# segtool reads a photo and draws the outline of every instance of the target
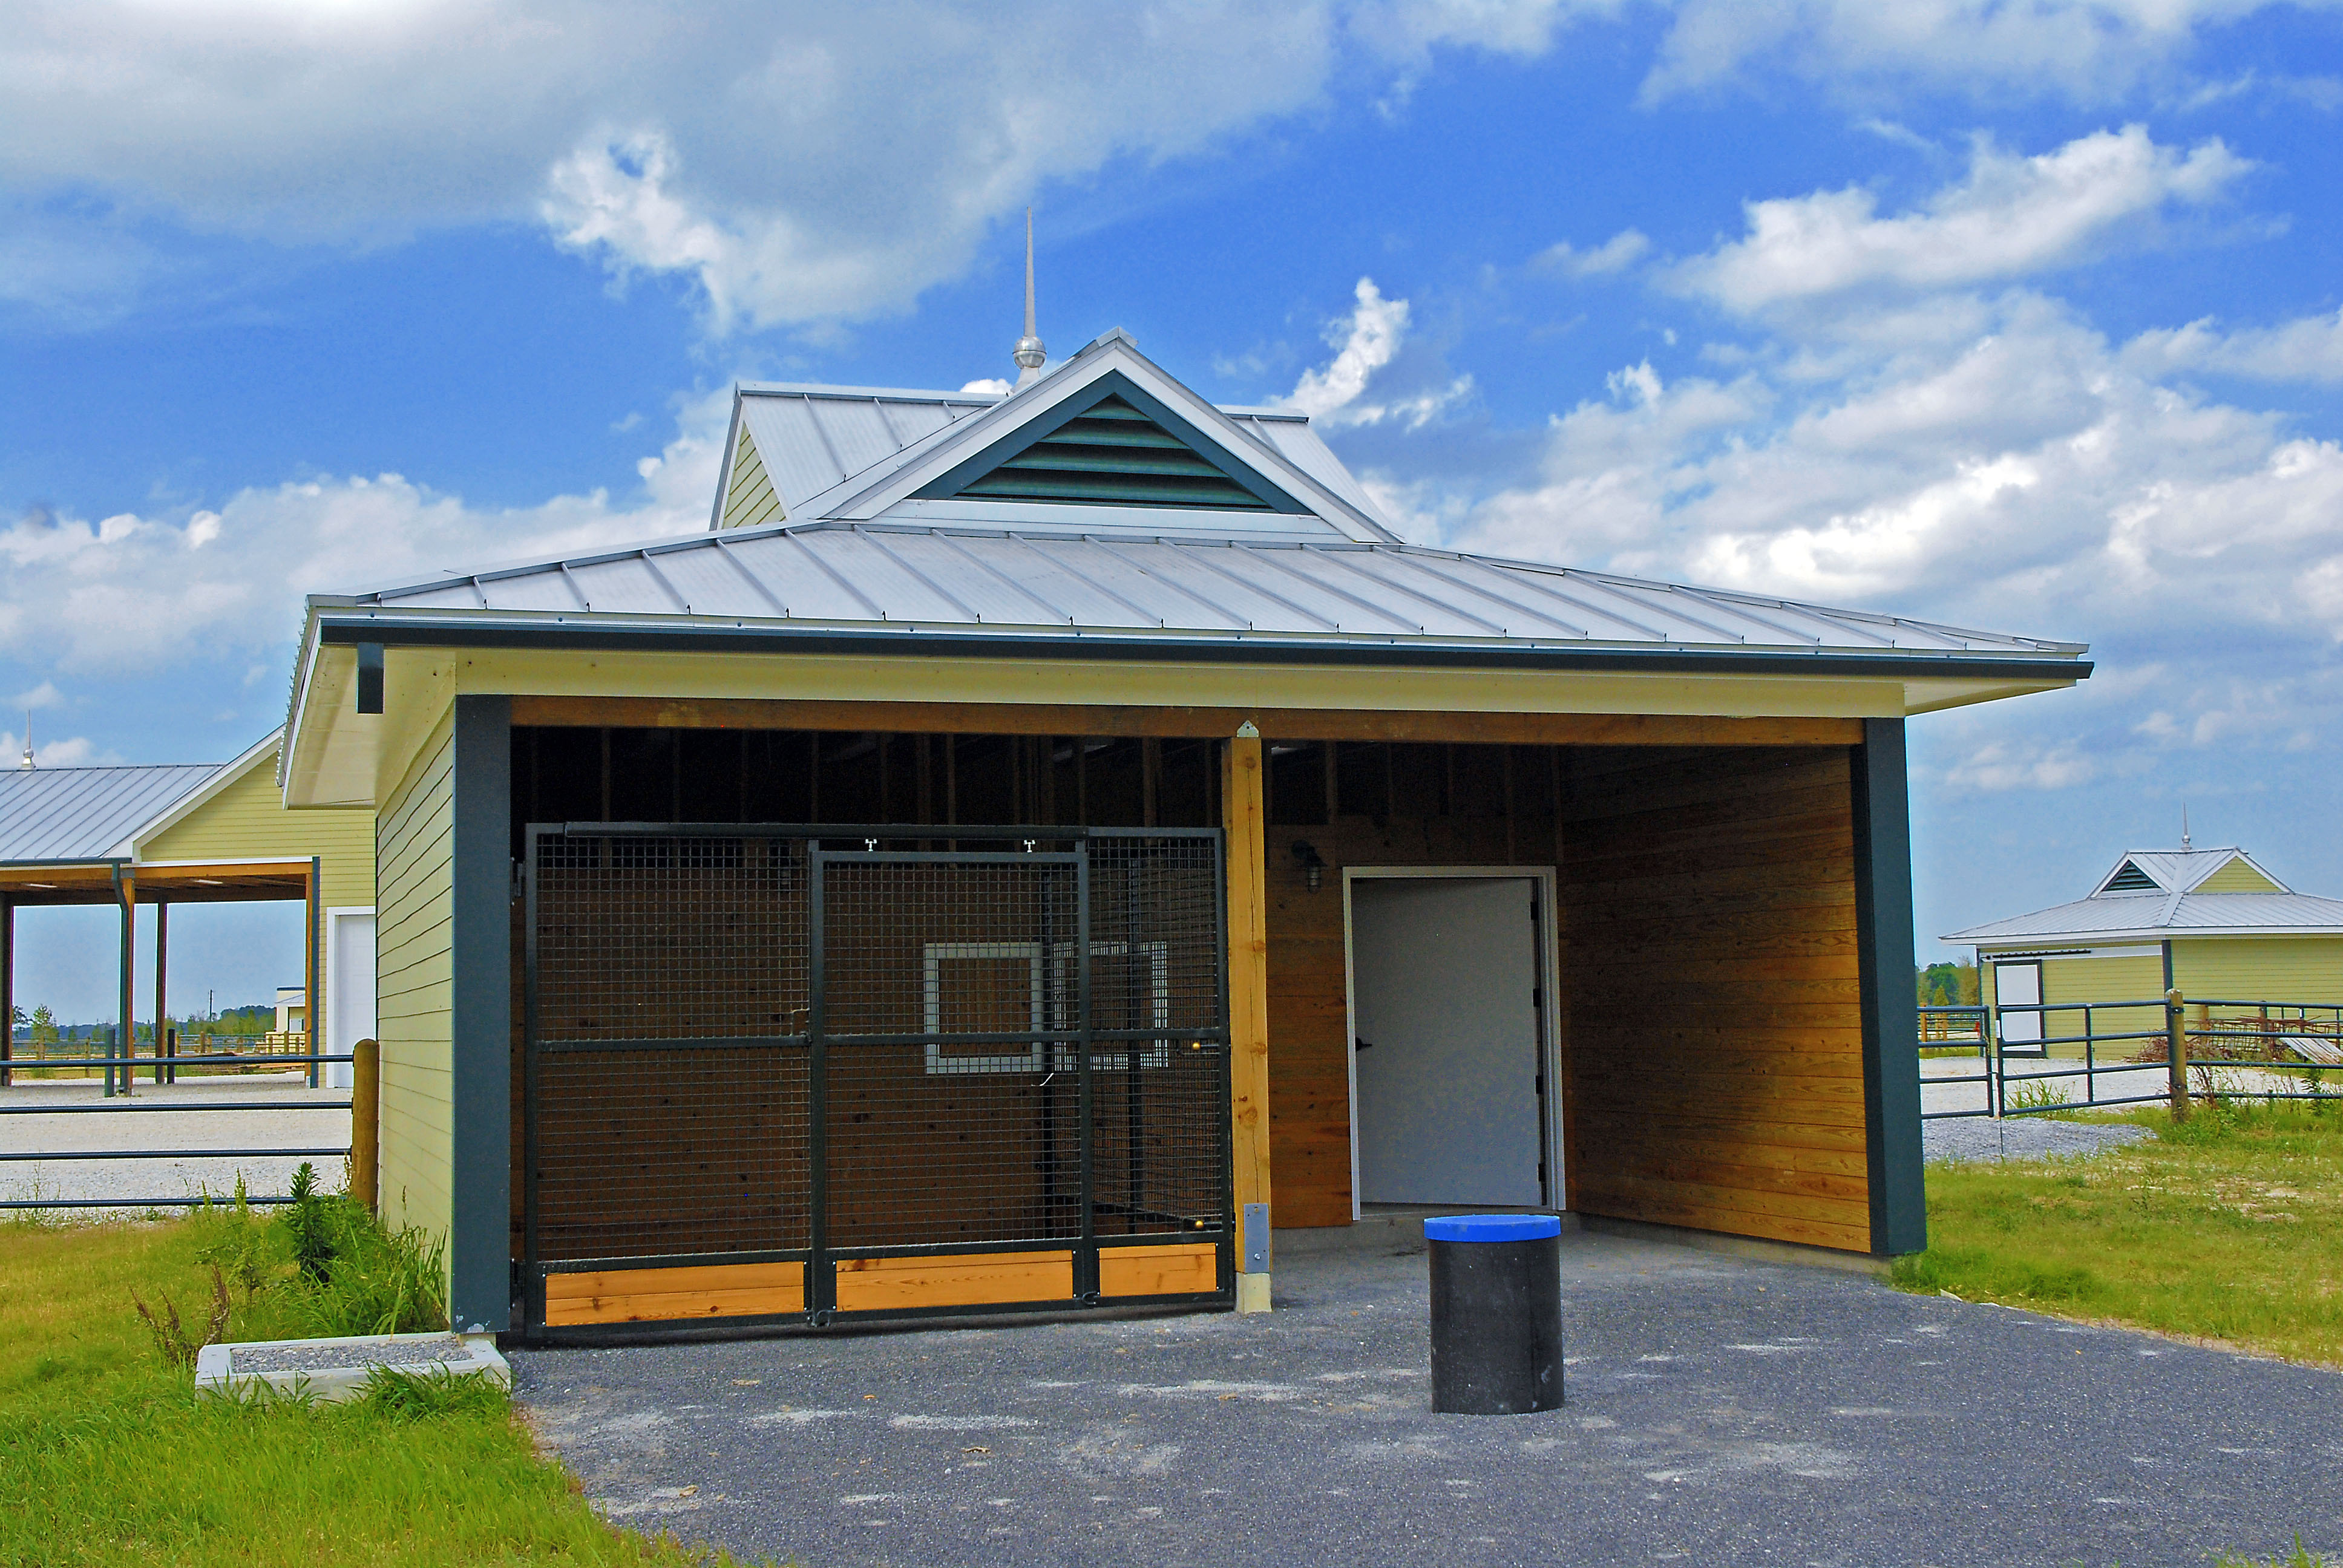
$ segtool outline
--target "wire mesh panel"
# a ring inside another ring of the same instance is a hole
[[[528,1128],[529,1253],[534,1261],[776,1251],[806,1247],[809,1234],[809,880],[804,844],[789,839],[542,833],[532,840]]]
[[[1067,853],[929,859],[868,854],[822,857],[823,1038],[826,1052],[827,1246],[834,1250],[1076,1239],[1081,1235],[1080,1077],[1067,1049],[1080,1035],[1080,857]]]
[[[964,853],[867,830],[749,826],[725,829],[577,824],[529,829],[523,1110],[524,1259],[538,1282],[530,1323],[543,1328],[548,1273],[566,1274],[565,1310],[610,1322],[730,1311],[774,1315],[784,1294],[821,1322],[834,1310],[915,1312],[1081,1297],[1212,1294],[1212,1257],[1230,1234],[1227,1022],[1219,835],[1192,832],[1120,836],[1073,829],[954,829]],[[1099,1240],[1127,1248],[1185,1239],[1184,1264],[1101,1271]],[[731,1260],[805,1271],[750,1279]]]
[[[1091,845],[1090,875],[1091,984],[1093,1204],[1096,1233],[1107,1236],[1220,1230],[1230,1201],[1227,1101],[1229,1076],[1217,842],[1210,839],[1101,839]]]

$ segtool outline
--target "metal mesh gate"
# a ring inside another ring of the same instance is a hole
[[[532,1332],[649,1323],[971,1312],[1172,1299],[1225,1300],[1233,1287],[1221,836],[1214,832],[951,828],[951,841],[905,842],[902,829],[536,824],[528,829],[519,1311]]]

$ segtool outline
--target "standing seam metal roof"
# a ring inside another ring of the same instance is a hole
[[[40,768],[0,772],[0,863],[75,864],[128,858],[130,842],[140,831],[198,789],[226,763],[91,768]]]
[[[653,545],[425,582],[349,598],[319,596],[313,603],[425,611],[537,612],[561,620],[625,617],[731,625],[780,622],[942,631],[980,627],[1057,637],[1111,631],[1120,636],[1292,636],[1377,640],[1719,648],[1793,652],[2078,655],[2083,646],[1957,628],[1935,623],[1404,545],[1345,541],[1216,539],[1099,531],[1071,537],[967,528],[816,523],[729,530]]]

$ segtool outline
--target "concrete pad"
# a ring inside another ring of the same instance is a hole
[[[308,1397],[319,1402],[337,1402],[358,1397],[377,1368],[422,1376],[442,1375],[482,1378],[509,1389],[512,1372],[489,1335],[425,1332],[213,1344],[200,1350],[194,1379],[198,1394],[234,1395],[259,1383],[277,1396]]]

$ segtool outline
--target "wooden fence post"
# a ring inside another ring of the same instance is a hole
[[[1271,1146],[1269,1112],[1265,829],[1262,739],[1249,719],[1226,746],[1222,768],[1228,920],[1233,1181],[1239,1224],[1237,1241],[1237,1309],[1241,1313],[1271,1310],[1270,1267]]]
[[[2191,1113],[2187,1080],[2187,1064],[2183,992],[2175,987],[2167,992],[2169,1091],[2172,1120],[2177,1123],[2186,1121]]]
[[[378,1212],[377,1198],[379,1137],[379,1050],[377,1040],[371,1038],[357,1040],[353,1049],[353,1083],[351,1101],[351,1196],[364,1205],[370,1213]]]

